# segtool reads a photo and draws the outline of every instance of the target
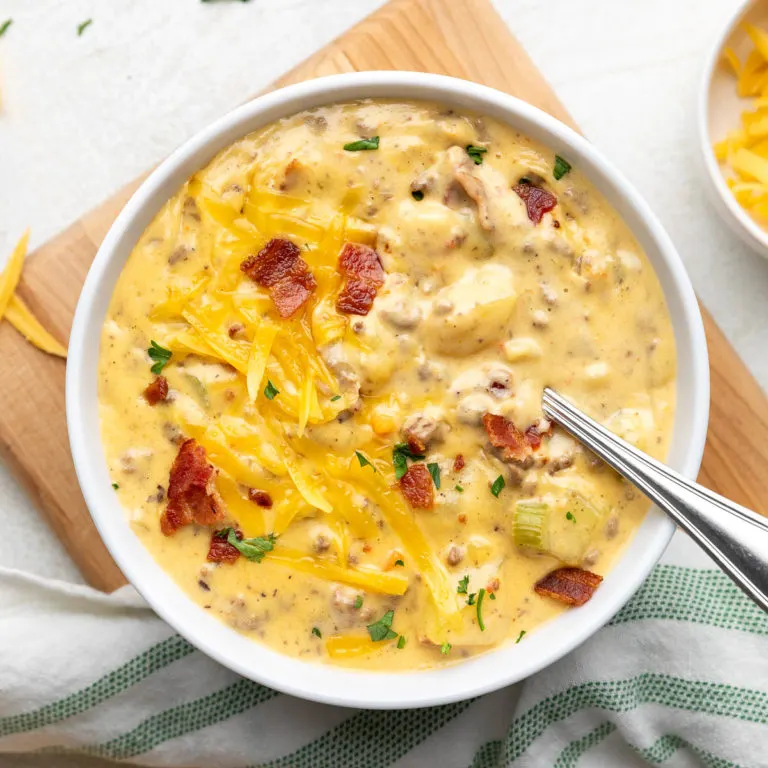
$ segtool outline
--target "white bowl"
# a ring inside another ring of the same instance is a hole
[[[745,21],[764,28],[768,28],[768,0],[748,0],[739,4],[735,12],[731,10],[709,52],[701,81],[697,118],[700,148],[705,174],[708,180],[709,197],[725,222],[745,243],[762,256],[768,258],[768,233],[739,205],[727,185],[724,169],[716,158],[712,148],[713,143],[723,139],[729,131],[739,127],[741,111],[752,108],[752,98],[742,99],[737,95],[735,79],[730,67],[721,58],[725,47],[730,46],[742,61],[752,46],[747,35],[741,27]]]
[[[139,188],[109,231],[90,269],[78,305],[71,334],[67,372],[67,416],[72,453],[79,481],[95,523],[105,543],[121,570],[159,615],[200,650],[241,675],[292,695],[333,704],[371,708],[399,708],[441,704],[480,695],[520,680],[561,658],[605,624],[634,593],[662,554],[675,527],[659,510],[651,511],[619,561],[587,605],[567,612],[540,628],[520,645],[510,644],[462,663],[429,671],[387,674],[345,669],[297,660],[280,654],[241,635],[200,608],[166,574],[133,533],[112,487],[101,443],[97,397],[97,369],[101,330],[115,285],[133,246],[159,209],[192,173],[208,163],[216,153],[247,133],[294,112],[335,102],[371,97],[433,100],[500,119],[565,156],[586,174],[633,231],[658,273],[672,319],[678,353],[677,409],[668,464],[692,479],[696,476],[703,451],[708,419],[709,380],[706,341],[695,295],[678,254],[653,213],[630,184],[581,136],[540,110],[496,90],[457,79],[419,73],[373,72],[332,76],[284,88],[242,106],[211,125],[174,152]]]

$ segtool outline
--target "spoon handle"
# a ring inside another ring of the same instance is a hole
[[[618,437],[577,409],[555,391],[546,388],[543,395],[543,410],[546,417],[555,421],[620,474],[631,482],[665,512],[702,547],[705,552],[731,577],[736,584],[764,610],[768,612],[768,520],[688,480]]]

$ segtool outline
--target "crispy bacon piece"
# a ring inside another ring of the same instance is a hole
[[[494,448],[501,449],[504,460],[522,461],[532,454],[532,446],[526,441],[526,437],[513,423],[502,416],[487,413],[482,416],[483,424]]]
[[[403,494],[411,506],[416,508],[431,509],[434,503],[433,488],[433,482],[426,465],[421,463],[417,464],[412,464],[400,480],[400,486]]]
[[[161,517],[160,524],[162,532],[169,537],[180,528],[192,522],[202,525],[213,525],[224,519],[225,515],[224,503],[215,487],[216,470],[207,460],[205,449],[193,439],[187,439],[181,445],[170,471],[168,494],[168,506]]]
[[[513,187],[513,191],[525,202],[527,211],[528,218],[535,224],[540,223],[544,214],[550,211],[556,206],[557,202],[556,196],[544,189],[529,183],[525,183],[521,182]]]
[[[240,556],[239,550],[227,541],[229,529],[213,531],[207,556],[207,560],[211,562],[215,562],[234,563]],[[235,533],[237,540],[242,540],[243,536],[242,532],[236,529]]]
[[[410,451],[415,454],[423,454],[426,449],[426,444],[423,439],[410,432],[405,433],[407,445]]]
[[[296,313],[306,302],[316,287],[316,282],[307,265],[300,255],[301,251],[294,243],[284,239],[274,238],[268,242],[256,256],[250,256],[241,263],[241,270],[258,284],[268,289],[277,310],[281,317],[286,318]]]
[[[146,388],[142,394],[149,405],[153,406],[166,400],[168,393],[168,383],[166,378],[162,376],[157,376]]]
[[[337,300],[336,307],[337,311],[347,314],[367,315],[373,305],[378,289],[384,284],[385,274],[376,251],[368,246],[354,243],[345,243],[339,258],[338,267],[339,271],[346,279],[345,285]]]
[[[542,441],[541,437],[545,435],[550,436],[552,433],[552,423],[543,419],[535,424],[533,424],[526,429],[524,435],[526,441],[535,452],[540,446]]]
[[[458,472],[462,470],[465,466],[465,460],[462,454],[458,454],[455,458],[453,464],[453,471]]]
[[[590,599],[603,579],[601,575],[575,567],[564,567],[551,572],[538,581],[534,586],[535,592],[540,595],[550,597],[572,606],[581,606]]]
[[[258,489],[250,488],[248,491],[248,498],[257,505],[264,508],[271,508],[273,505],[273,501],[269,493]]]

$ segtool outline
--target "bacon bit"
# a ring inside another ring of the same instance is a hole
[[[273,501],[269,493],[257,489],[249,488],[248,495],[249,500],[261,507],[266,508],[271,508],[273,505]]]
[[[205,449],[193,439],[187,439],[181,445],[170,471],[168,494],[169,503],[160,520],[161,531],[167,536],[171,535],[180,528],[192,522],[202,525],[213,525],[225,518],[225,506],[215,486],[216,471],[212,465],[208,463]]]
[[[286,318],[291,316],[302,307],[316,287],[315,277],[309,272],[307,263],[300,257],[301,250],[293,243],[284,239],[274,238],[255,256],[250,256],[241,263],[241,270],[256,283],[269,289],[270,295],[280,316]]]
[[[465,466],[465,460],[462,454],[458,454],[455,458],[453,464],[453,472],[460,472]]]
[[[600,575],[575,567],[564,567],[551,572],[538,581],[534,586],[535,592],[540,595],[550,597],[572,606],[581,606],[590,599],[603,579]]]
[[[498,578],[493,578],[487,583],[486,588],[486,592],[490,594],[497,592],[500,588],[500,582]]]
[[[539,224],[544,214],[550,211],[556,206],[557,202],[556,196],[546,190],[529,183],[519,183],[513,187],[513,191],[525,202],[527,211],[528,218],[535,224]]]
[[[467,515],[462,513],[458,515],[458,522],[462,524],[466,524],[467,520]]]
[[[165,401],[169,391],[167,379],[162,376],[158,376],[144,389],[143,396],[149,405],[154,406],[159,403]]]
[[[393,549],[389,554],[384,564],[383,569],[385,571],[389,571],[393,569],[398,561],[404,561],[404,556],[402,552],[398,549]]]
[[[502,416],[487,413],[481,418],[493,448],[502,449],[502,455],[505,460],[513,460],[522,461],[532,454],[531,447],[526,440],[525,436],[513,423]]]
[[[246,327],[241,323],[235,323],[228,328],[228,334],[230,338],[241,338]]]
[[[207,561],[214,562],[234,563],[240,556],[239,550],[227,542],[228,534],[228,529],[213,531],[207,557]],[[237,540],[242,540],[243,536],[242,532],[236,529],[235,533]]]
[[[362,551],[366,553],[368,553],[372,550],[372,546],[368,543],[366,542],[362,547]]]
[[[346,279],[346,283],[337,300],[336,307],[337,311],[347,314],[367,315],[372,306],[378,290],[384,284],[385,274],[376,251],[368,246],[354,243],[346,243],[339,257],[338,270]]]
[[[420,463],[418,464],[412,464],[400,480],[400,486],[403,494],[411,506],[416,508],[431,509],[434,503],[433,488],[433,484],[431,476],[425,464]]]

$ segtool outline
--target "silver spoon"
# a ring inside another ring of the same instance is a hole
[[[543,394],[543,412],[547,418],[556,422],[625,478],[630,481],[689,534],[738,586],[764,610],[768,612],[768,520],[752,511],[685,479],[680,475],[621,439],[593,420],[553,390],[546,388]]]

